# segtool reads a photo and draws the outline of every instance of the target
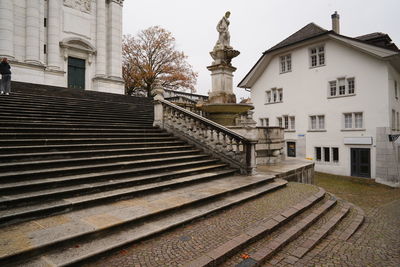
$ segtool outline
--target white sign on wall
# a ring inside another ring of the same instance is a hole
[[[373,143],[373,138],[371,137],[345,137],[344,140],[344,144],[347,145],[372,145]]]

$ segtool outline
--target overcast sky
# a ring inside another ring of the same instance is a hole
[[[388,34],[400,48],[400,0],[147,0],[125,0],[123,10],[123,33],[135,35],[141,30],[157,25],[169,30],[176,39],[177,49],[184,52],[188,57],[188,61],[193,67],[194,71],[198,72],[197,93],[206,95],[211,89],[211,80],[210,73],[206,68],[213,61],[209,54],[218,38],[216,26],[227,10],[231,11],[230,24],[231,46],[242,53],[232,60],[232,65],[238,68],[234,75],[234,91],[238,99],[250,96],[244,90],[236,87],[259,58],[264,51],[286,38],[307,24],[313,22],[327,30],[331,30],[331,15],[337,10],[340,16],[340,29],[342,34],[350,37],[354,37],[374,32],[383,32]]]

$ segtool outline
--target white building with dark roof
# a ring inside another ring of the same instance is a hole
[[[0,5],[0,56],[9,58],[12,68],[12,79],[16,81],[65,87],[76,89],[83,89],[124,94],[124,83],[122,79],[122,10],[123,0],[17,0],[9,1],[1,0]]]
[[[316,170],[333,174],[374,178],[379,182],[394,186],[400,186],[400,138],[395,141],[396,135],[400,134],[400,52],[387,34],[375,33],[353,38],[341,35],[339,31],[339,16],[336,12],[332,17],[333,30],[326,30],[313,23],[307,25],[278,44],[264,52],[262,56],[240,83],[239,87],[251,89],[251,97],[255,106],[254,118],[260,126],[280,126],[285,128],[286,152],[287,157],[307,158],[314,160]]]

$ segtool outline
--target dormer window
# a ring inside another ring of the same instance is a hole
[[[283,56],[280,57],[280,73],[282,73],[291,72],[292,68],[291,59],[291,54]]]
[[[310,63],[311,67],[317,67],[325,65],[325,52],[324,45],[319,46],[310,48]]]

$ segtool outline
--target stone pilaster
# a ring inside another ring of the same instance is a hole
[[[108,30],[108,65],[109,69],[108,70],[108,75],[112,77],[118,78],[122,78],[122,5],[123,1],[119,0],[111,0],[109,3],[109,8],[108,13],[109,11]]]
[[[106,45],[107,41],[106,36],[106,0],[97,0],[97,8],[96,15],[97,13],[96,22],[96,44],[97,48],[96,63],[96,76],[106,76],[106,52],[107,54]]]
[[[14,43],[13,45],[14,37],[14,5],[13,1],[0,0],[0,57],[4,57],[13,58],[14,56]]]
[[[60,29],[60,10],[61,6],[60,5],[61,1],[57,0],[48,0],[48,32],[47,55],[47,64],[50,69],[60,69],[60,50],[59,45],[60,37],[59,39]]]
[[[40,23],[41,19],[40,14],[40,0],[26,0],[26,26],[25,61],[29,63],[40,64]]]

